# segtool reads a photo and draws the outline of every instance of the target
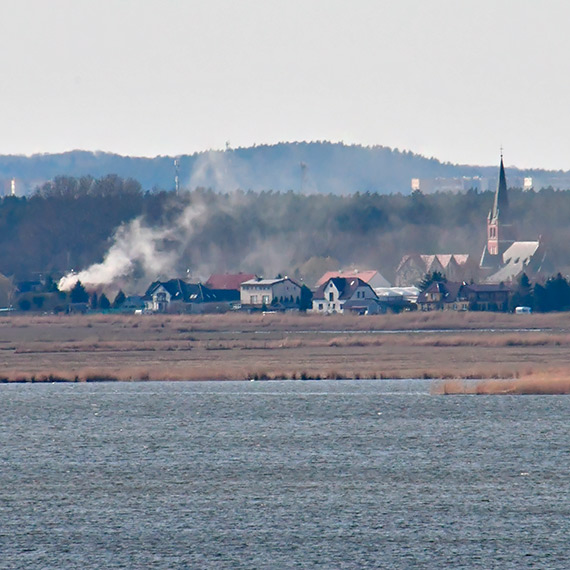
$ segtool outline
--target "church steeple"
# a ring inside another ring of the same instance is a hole
[[[501,156],[499,172],[499,177],[494,199],[493,207],[489,213],[487,221],[487,246],[486,250],[490,256],[500,259],[503,253],[514,241],[514,233],[512,223],[510,218],[508,194],[506,178],[503,160],[503,155],[501,150]]]
[[[509,221],[509,205],[507,188],[506,177],[505,173],[502,152],[501,157],[499,173],[499,178],[494,201],[493,207],[490,213],[490,219],[500,219],[504,223]]]

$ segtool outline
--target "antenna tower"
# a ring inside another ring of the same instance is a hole
[[[175,177],[174,179],[175,183],[175,191],[177,195],[179,192],[179,170],[180,162],[178,157],[174,159]]]

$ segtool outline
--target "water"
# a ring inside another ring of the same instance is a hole
[[[427,381],[272,382],[0,385],[0,568],[161,568],[486,568],[569,568],[567,540],[570,532],[568,396],[430,396]]]

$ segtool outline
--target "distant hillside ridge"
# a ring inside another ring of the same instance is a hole
[[[60,175],[77,177],[90,176],[98,178],[111,174],[138,180],[145,190],[159,189],[174,190],[176,173],[174,159],[178,157],[180,188],[192,190],[199,186],[226,193],[237,189],[260,191],[266,190],[283,191],[291,190],[308,194],[318,193],[347,194],[358,192],[397,193],[410,194],[412,178],[418,179],[422,191],[469,189],[476,178],[484,179],[485,189],[496,184],[497,166],[475,166],[444,163],[437,159],[383,146],[365,146],[321,142],[291,142],[232,149],[207,151],[175,157],[161,156],[152,158],[123,156],[111,153],[76,150],[57,154],[15,155],[0,155],[0,192],[10,193],[10,180],[16,179],[16,194],[21,195],[29,194],[39,185]],[[536,189],[549,185],[560,188],[570,188],[570,172],[507,168],[507,176],[512,186],[522,185],[524,177],[532,177]]]

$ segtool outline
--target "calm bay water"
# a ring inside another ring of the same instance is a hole
[[[0,568],[485,568],[570,568],[569,396],[430,396],[428,381],[268,382],[0,385]]]

